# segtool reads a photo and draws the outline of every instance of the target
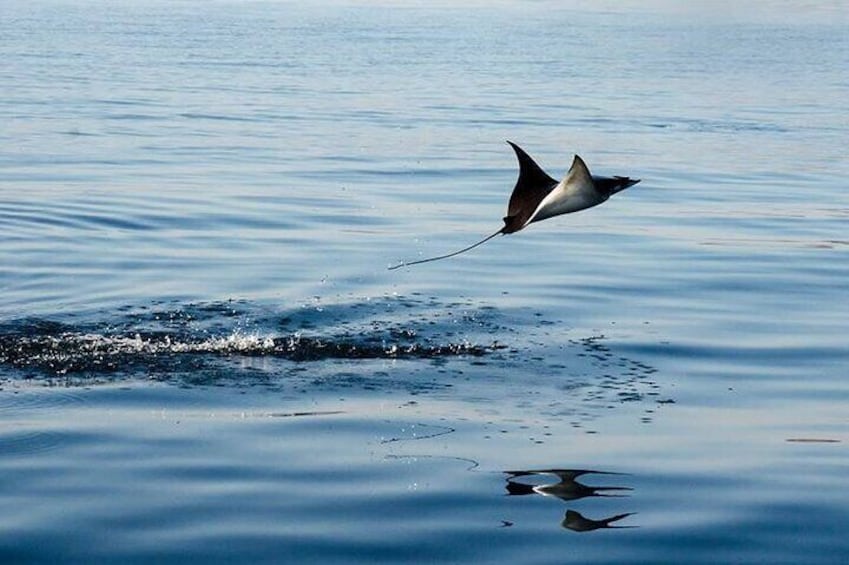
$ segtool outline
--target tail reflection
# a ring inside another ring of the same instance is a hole
[[[520,496],[534,494],[557,498],[568,502],[590,497],[622,497],[629,496],[624,492],[634,490],[630,487],[618,486],[592,486],[581,483],[577,479],[583,475],[626,476],[620,473],[581,469],[549,469],[541,470],[505,471],[507,496]],[[587,518],[575,510],[568,509],[561,523],[561,527],[578,532],[585,532],[600,529],[617,529],[634,527],[636,526],[616,526],[610,525],[635,513],[625,513],[598,520]],[[559,479],[557,483],[539,484],[520,481],[519,478],[536,476],[553,475]]]

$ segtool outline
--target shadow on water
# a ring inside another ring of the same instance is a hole
[[[507,496],[538,495],[557,498],[565,502],[571,502],[585,498],[602,497],[626,497],[633,488],[622,486],[591,486],[579,482],[578,478],[584,475],[601,475],[608,477],[624,477],[626,474],[582,469],[550,469],[542,470],[505,471]],[[572,509],[568,509],[561,523],[563,528],[578,532],[585,532],[603,529],[621,529],[638,527],[629,525],[623,526],[612,524],[633,515],[633,512],[623,513],[600,519],[591,519]],[[553,476],[557,477],[558,481],[553,483],[535,483],[526,481],[535,478]]]

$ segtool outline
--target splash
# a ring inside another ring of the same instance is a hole
[[[505,347],[496,341],[480,343],[477,339],[478,325],[468,322],[476,316],[451,317],[451,331],[440,331],[439,312],[408,314],[404,319],[396,316],[382,318],[393,309],[385,301],[373,303],[371,315],[351,316],[356,306],[345,305],[328,313],[327,307],[279,313],[268,312],[246,303],[231,303],[191,305],[168,310],[142,309],[122,318],[76,326],[45,320],[24,320],[0,328],[0,365],[54,375],[148,371],[200,368],[216,359],[241,358],[264,358],[297,362],[369,359],[437,358],[463,356],[482,356]]]
[[[445,303],[436,297],[393,296],[310,302],[290,309],[248,301],[205,303],[161,303],[130,307],[100,315],[65,316],[62,320],[26,319],[0,324],[0,387],[27,385],[71,387],[152,380],[183,386],[261,387],[271,392],[286,394],[331,394],[403,392],[464,400],[463,408],[487,412],[506,395],[529,415],[528,421],[492,424],[492,433],[524,432],[525,425],[536,429],[531,439],[538,444],[551,440],[550,422],[564,421],[586,433],[598,433],[593,424],[612,408],[627,405],[640,412],[640,422],[649,423],[666,403],[654,378],[655,368],[615,352],[615,344],[603,335],[571,336],[561,325],[525,308],[505,310],[468,299]]]

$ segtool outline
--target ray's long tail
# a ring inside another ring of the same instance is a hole
[[[503,228],[496,232],[473,244],[460,250],[447,254],[410,262],[403,262],[397,265],[387,268],[390,270],[394,270],[401,267],[415,265],[453,257],[471,250],[481,245],[498,235],[503,234]]]

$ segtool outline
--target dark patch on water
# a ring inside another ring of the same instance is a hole
[[[564,340],[562,324],[525,312],[508,312],[468,299],[446,303],[432,297],[414,296],[391,296],[326,303],[317,298],[305,305],[288,309],[247,301],[184,304],[163,302],[140,306],[127,306],[103,316],[66,316],[60,319],[24,319],[0,324],[0,372],[7,383],[23,380],[51,385],[81,386],[137,380],[170,382],[179,386],[259,387],[285,394],[333,393],[340,394],[404,391],[411,395],[443,393],[484,411],[506,397],[528,414],[530,419],[510,424],[495,418],[487,427],[498,433],[530,433],[533,442],[542,443],[552,440],[548,424],[560,420],[587,433],[597,433],[591,425],[609,409],[633,403],[642,411],[641,422],[650,423],[661,403],[653,367],[614,353],[603,334]]]
[[[299,363],[333,360],[393,359],[437,359],[445,357],[477,357],[505,348],[485,335],[497,329],[490,321],[492,311],[461,303],[440,306],[433,300],[385,298],[358,303],[326,306],[314,304],[290,311],[279,312],[246,301],[128,308],[114,319],[81,323],[63,322],[46,319],[24,319],[0,325],[0,364],[14,368],[26,376],[113,376],[146,374],[152,377],[164,373],[202,372],[214,369],[224,360],[261,358]]]
[[[51,450],[56,448],[62,444],[66,439],[63,434],[50,430],[17,430],[13,429],[3,431],[0,435],[0,455],[5,457],[35,454]]]

